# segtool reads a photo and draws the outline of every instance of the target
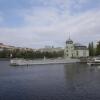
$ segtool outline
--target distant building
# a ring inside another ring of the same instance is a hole
[[[11,51],[18,50],[22,52],[23,51],[35,51],[35,49],[29,48],[16,47],[14,46],[6,45],[2,43],[0,43],[0,51],[7,50]]]
[[[0,43],[0,51],[2,51],[6,49],[7,50],[14,50],[16,48],[13,46],[6,45],[2,43]]]
[[[45,46],[45,48],[37,49],[41,52],[57,52],[64,51],[64,49],[60,47],[56,47],[56,48],[52,46]]]
[[[84,57],[88,57],[89,55],[89,51],[87,47],[83,45],[82,45],[79,43],[74,44],[72,40],[70,39],[69,38],[66,42],[66,46],[64,52],[65,59],[66,58],[71,58],[76,57],[77,58]]]

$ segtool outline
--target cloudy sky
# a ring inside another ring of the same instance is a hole
[[[62,46],[63,48],[65,42],[68,38],[70,32],[71,37],[75,42],[79,42],[85,44],[89,44],[87,43],[93,41],[95,42],[99,40],[100,40],[100,0],[0,0],[0,42],[11,45],[23,47],[27,47],[38,48],[43,47],[46,45]]]

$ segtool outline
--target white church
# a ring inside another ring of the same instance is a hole
[[[87,47],[83,45],[79,44],[81,43],[77,43],[73,44],[75,43],[69,38],[66,42],[66,46],[64,52],[65,59],[66,58],[74,58],[87,57],[89,56],[89,51]]]

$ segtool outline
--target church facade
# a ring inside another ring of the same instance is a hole
[[[88,57],[89,55],[89,51],[87,47],[78,43],[74,44],[74,42],[70,39],[69,38],[66,42],[66,46],[64,50],[64,57],[67,58],[75,58]]]

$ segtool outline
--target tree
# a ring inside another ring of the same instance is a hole
[[[100,41],[99,41],[96,48],[96,55],[100,55]]]
[[[94,46],[93,42],[92,42],[88,44],[90,45],[88,47],[89,51],[89,56],[94,56],[95,55]]]
[[[0,58],[10,58],[10,55],[12,55],[11,59],[12,58],[19,58],[32,59],[40,58],[44,58],[44,56],[47,58],[54,58],[63,57],[64,55],[64,51],[63,50],[58,52],[54,51],[55,52],[48,52],[34,51],[29,51],[23,50],[23,51],[19,49],[10,50],[6,49],[2,50],[4,51],[0,51]]]

